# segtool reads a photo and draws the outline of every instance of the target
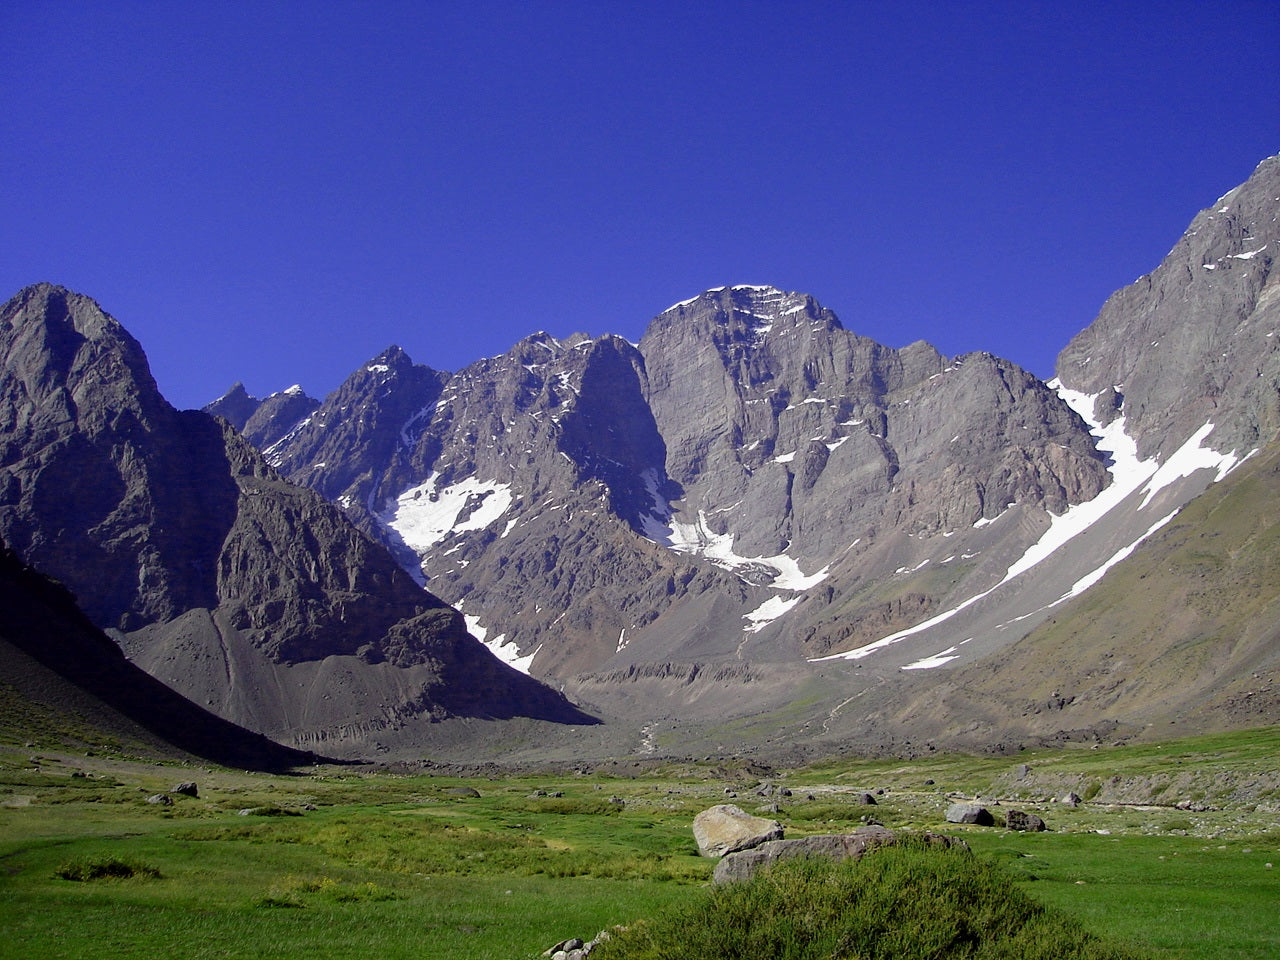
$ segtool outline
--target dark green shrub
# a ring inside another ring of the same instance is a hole
[[[157,868],[147,865],[134,863],[116,858],[104,858],[102,859],[74,861],[62,864],[56,871],[56,875],[63,879],[79,882],[91,881],[101,879],[128,879],[132,878],[157,879],[162,875]]]
[[[858,861],[838,863],[816,860],[784,862],[749,881],[715,886],[683,907],[648,922],[636,923],[599,947],[592,960],[862,960],[1134,960],[1142,955],[1101,941],[1064,916],[1041,906],[1015,887],[1009,875],[993,863],[962,851],[907,845],[877,849]]]

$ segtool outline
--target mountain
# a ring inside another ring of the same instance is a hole
[[[1157,268],[1108,300],[1097,319],[1065,346],[1049,384],[987,352],[947,358],[925,342],[894,349],[854,333],[809,294],[751,285],[714,287],[656,314],[638,345],[612,336],[536,334],[452,374],[417,364],[394,345],[364,364],[318,405],[297,387],[258,401],[238,385],[204,412],[175,412],[157,393],[140,347],[90,300],[44,284],[24,291],[0,310],[0,534],[26,563],[61,580],[139,666],[222,716],[288,744],[351,755],[417,756],[425,749],[558,758],[635,752],[812,754],[848,749],[909,753],[942,745],[995,749],[1033,741],[1150,735],[1174,723],[1214,726],[1280,721],[1273,608],[1280,594],[1270,571],[1280,399],[1280,297],[1272,265],[1279,238],[1280,158],[1266,159],[1249,179],[1200,214]]]
[[[286,482],[232,426],[199,411],[176,411],[160,397],[139,344],[91,299],[43,283],[26,289],[0,308],[0,535],[25,563],[67,585],[92,623],[110,630],[132,660],[178,691],[227,719],[284,743],[346,754],[421,747],[427,743],[466,735],[441,720],[525,717],[538,722],[583,723],[591,720],[555,692],[498,662],[467,634],[461,616],[412,581],[384,548],[354,529],[339,510],[314,493]]]
[[[1058,359],[1057,376],[1065,387],[1098,398],[1098,419],[1106,422],[1121,411],[1141,457],[1168,456],[1207,423],[1215,424],[1206,441],[1214,450],[1252,450],[1273,440],[1280,425],[1276,383],[1280,376],[1280,346],[1276,343],[1280,296],[1273,270],[1280,238],[1276,207],[1280,193],[1280,155],[1263,160],[1249,180],[1201,211],[1158,267],[1109,298],[1096,320],[1070,342]]]
[[[925,343],[893,349],[855,334],[810,295],[750,285],[711,288],[656,315],[637,346],[614,337],[536,335],[451,375],[413,364],[397,347],[360,368],[299,430],[270,448],[284,476],[321,491],[456,607],[501,656],[629,725],[643,750],[671,742],[729,748],[745,742],[902,744],[904,703],[921,704],[950,677],[990,670],[1008,689],[930,726],[957,741],[1027,730],[1012,702],[1021,675],[1003,669],[1028,634],[1062,612],[1213,484],[1275,440],[1280,415],[1274,254],[1280,159],[1270,158],[1247,181],[1200,214],[1158,268],[1111,298],[1097,319],[1064,348],[1051,384],[990,353],[947,358]],[[1083,730],[1108,720],[1102,703],[1072,719]]]
[[[271,458],[290,479],[319,489],[418,566],[435,591],[467,612],[476,628],[499,634],[493,645],[539,674],[566,681],[582,671],[648,659],[737,656],[747,642],[769,660],[828,651],[873,630],[932,608],[970,576],[975,565],[957,564],[928,583],[899,576],[901,590],[880,584],[909,556],[917,569],[951,537],[1017,502],[1059,510],[1097,494],[1108,475],[1084,423],[1052,390],[1012,364],[984,354],[948,360],[924,343],[896,351],[851,333],[813,299],[763,287],[714,290],[659,315],[638,348],[615,336],[556,339],[541,333],[449,377],[415,366],[397,349],[359,369],[299,431],[271,449]],[[812,598],[800,629],[769,631],[769,623],[808,594]],[[877,585],[849,607],[852,583]],[[953,556],[966,539],[944,544]]]
[[[23,738],[51,733],[50,726],[78,732],[93,746],[105,741],[128,743],[145,752],[168,757],[184,754],[239,768],[282,770],[317,761],[316,755],[286,748],[234,725],[183,698],[127,660],[118,646],[89,622],[66,589],[21,563],[13,553],[0,545],[0,602],[6,614],[0,628],[0,663],[3,667],[6,727],[36,711],[42,730],[26,718],[24,728],[6,731]]]
[[[933,738],[975,746],[1001,741],[1015,743],[1055,737],[1062,731],[1086,731],[1092,736],[1159,734],[1273,724],[1280,715],[1280,480],[1280,444],[1273,443],[1192,502],[1101,582],[1057,611],[1044,624],[1000,655],[961,667],[884,718],[902,737]]]
[[[309,397],[298,384],[262,399],[249,396],[242,383],[237,381],[225,395],[202,408],[206,413],[227,420],[251,443],[260,449],[268,450],[310,416],[319,405],[319,401]]]

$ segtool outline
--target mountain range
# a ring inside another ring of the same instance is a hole
[[[1274,547],[1280,391],[1280,285],[1271,268],[1280,233],[1280,157],[1268,158],[1249,180],[1204,209],[1154,271],[1113,295],[1094,321],[1064,347],[1051,382],[987,352],[948,358],[923,341],[896,350],[854,333],[811,295],[749,284],[714,287],[656,314],[638,344],[613,336],[536,334],[452,374],[415,363],[395,345],[369,360],[321,402],[296,387],[256,400],[240,384],[202,411],[175,411],[159,396],[138,344],[91,300],[47,284],[24,289],[0,311],[0,537],[27,564],[60,580],[138,666],[223,717],[289,745],[344,755],[500,752],[533,756],[646,753],[912,751],[940,746],[998,749],[1033,740],[1141,736],[1180,722],[1202,727],[1277,722]]]

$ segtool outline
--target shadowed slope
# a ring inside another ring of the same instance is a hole
[[[114,643],[88,621],[66,589],[22,564],[11,551],[0,545],[0,608],[5,612],[0,628],[0,658],[5,683],[18,695],[105,738],[137,741],[165,755],[179,750],[227,766],[276,771],[315,761],[317,756],[281,746],[262,736],[240,728],[195,705],[127,661]],[[12,736],[40,736],[45,731],[10,729]]]

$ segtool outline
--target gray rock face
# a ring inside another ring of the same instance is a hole
[[[701,855],[707,857],[722,857],[728,854],[758,846],[769,841],[781,840],[784,830],[778,821],[754,816],[731,804],[720,804],[698,814],[693,821],[693,833]]]
[[[683,535],[709,545],[727,539],[734,555],[794,562],[808,576],[823,571],[823,586],[810,590],[805,612],[788,615],[790,645],[811,656],[860,645],[928,617],[973,572],[953,568],[930,577],[906,578],[902,572],[967,552],[964,541],[976,523],[989,521],[1013,503],[1056,511],[1096,495],[1109,479],[1081,420],[1046,386],[1012,364],[981,353],[948,361],[923,342],[897,352],[851,333],[810,297],[755,286],[712,290],[657,317],[642,340],[656,420],[668,446],[667,472],[683,491],[674,519]],[[754,573],[777,588],[788,582],[764,565]],[[735,572],[751,577],[750,563],[737,562]],[[794,600],[795,592],[776,590],[779,600]]]
[[[0,608],[5,612],[0,629],[0,674],[20,695],[80,717],[107,736],[159,745],[167,756],[177,752],[201,757],[226,766],[256,769],[283,769],[314,761],[314,756],[291,750],[236,726],[194,704],[125,659],[120,647],[89,622],[67,589],[21,563],[11,551],[0,546]]]
[[[455,715],[587,720],[558,695],[497,662],[467,635],[460,615],[415,584],[385,549],[353,529],[338,509],[312,492],[286,483],[239,434],[200,411],[176,412],[159,396],[137,343],[90,299],[44,284],[25,290],[0,310],[0,533],[24,561],[68,584],[95,623],[119,629],[129,656],[155,676],[235,722],[285,741],[341,747],[373,729],[393,731]],[[326,690],[345,687],[346,695],[332,699]]]
[[[1273,334],[1280,322],[1280,279],[1273,268],[1280,239],[1276,197],[1280,197],[1280,155],[1263,160],[1249,180],[1200,213],[1156,269],[1116,293],[1106,303],[1096,320],[1072,340],[1058,358],[1057,374],[1066,386],[1098,397],[1099,413],[1110,420],[1122,404],[1128,432],[1138,440],[1140,455],[1170,454],[1207,422],[1217,425],[1207,442],[1216,450],[1245,452],[1271,440],[1280,428],[1280,345]]]
[[[319,401],[306,395],[299,385],[260,399],[249,395],[241,382],[237,382],[225,395],[203,407],[204,412],[226,420],[239,431],[257,448],[266,450],[287,435],[309,417],[319,405]]]
[[[396,350],[358,371],[304,426],[270,449],[269,458],[290,478],[335,499],[362,528],[380,534],[410,568],[418,567],[439,595],[467,611],[478,631],[501,635],[505,657],[523,656],[537,675],[598,678],[654,665],[738,658],[746,641],[767,661],[856,646],[928,614],[969,577],[990,577],[970,564],[868,593],[865,585],[964,551],[963,540],[942,541],[1017,502],[1056,511],[1099,492],[1108,477],[1083,424],[1052,391],[1013,365],[982,354],[948,362],[924,343],[895,351],[843,330],[834,315],[807,296],[758,287],[712,290],[655,318],[638,349],[618,338],[531,336],[509,351],[447,377],[415,366]],[[361,443],[344,423],[380,423],[378,443]],[[808,598],[782,629],[762,633],[776,613]]]
[[[269,396],[263,399],[257,409],[244,425],[242,432],[246,439],[259,449],[268,449],[297,428],[313,414],[319,405],[319,401],[305,394],[300,387],[295,386]]]
[[[646,627],[669,636],[687,634],[686,618],[671,622],[673,600],[710,593],[742,596],[742,587],[715,569],[702,569],[639,535],[671,491],[664,473],[664,446],[643,396],[644,360],[631,345],[616,337],[556,339],[540,333],[516,345],[508,354],[483,360],[450,377],[415,365],[395,347],[356,372],[304,425],[267,452],[285,475],[334,499],[359,526],[382,537],[407,566],[430,580],[433,591],[475,615],[477,631],[504,635],[509,656],[535,654],[540,673],[563,674],[602,663],[624,646],[627,634]]]
[[[759,871],[782,860],[811,857],[834,860],[859,859],[868,851],[877,847],[894,845],[902,841],[900,835],[894,831],[881,826],[864,826],[849,834],[817,835],[794,839],[771,841],[747,850],[731,853],[717,864],[713,880],[718,883],[746,880]],[[922,837],[928,844],[946,847],[967,845],[955,838],[926,832]]]
[[[340,503],[363,530],[373,529],[368,505],[379,496],[383,474],[407,448],[417,432],[422,418],[438,400],[446,375],[413,363],[400,347],[392,346],[356,371],[306,418],[271,445],[262,447],[269,462],[292,481],[310,487],[329,500]]]
[[[915,534],[954,529],[1000,513],[1008,503],[1031,500],[1060,511],[1068,503],[1092,497],[1106,482],[1097,453],[1072,412],[1039,381],[1005,361],[981,353],[949,361],[924,342],[896,351],[844,330],[834,314],[807,296],[758,286],[715,289],[655,318],[640,344],[649,372],[649,396],[668,451],[667,472],[684,490],[683,511],[732,516],[735,552],[747,556],[776,556],[792,544],[798,560],[824,560],[850,543],[849,532],[893,525]]]
[[[139,344],[89,299],[46,284],[26,289],[0,309],[0,535],[27,563],[69,585],[94,623],[126,630],[175,616],[190,607],[218,605],[215,565],[196,561],[216,557],[235,517],[238,491],[228,472],[221,427],[202,413],[175,411],[160,398]],[[202,509],[194,516],[189,506],[197,501]]]
[[[204,412],[225,419],[237,429],[243,431],[245,425],[261,405],[262,400],[249,395],[243,383],[238,381],[221,397],[205,405]]]

